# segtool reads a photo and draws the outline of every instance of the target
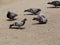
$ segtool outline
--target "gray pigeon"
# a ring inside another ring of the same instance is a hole
[[[30,8],[23,11],[25,12],[29,12],[33,14],[37,15],[37,13],[41,11],[41,9],[35,8]]]
[[[56,7],[60,6],[60,1],[51,1],[53,2],[48,2],[48,4],[53,5]]]
[[[10,24],[9,28],[12,28],[14,26],[18,26],[18,28],[19,28],[24,25],[27,19],[26,18],[18,22],[16,22],[12,24]]]
[[[7,19],[8,18],[12,20],[14,20],[14,18],[18,15],[12,12],[8,11],[7,15]]]
[[[34,17],[33,20],[35,20],[39,22],[41,24],[46,24],[47,22],[47,20],[43,13],[39,13],[41,14],[38,14],[38,17]]]

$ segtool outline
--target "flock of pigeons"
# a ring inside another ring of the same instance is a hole
[[[29,12],[35,15],[37,15],[37,17],[35,17],[31,20],[35,20],[39,22],[39,24],[46,24],[47,22],[47,18],[43,15],[45,14],[41,13],[41,9],[35,8],[30,8],[23,11],[25,12]],[[14,26],[19,28],[24,25],[27,20],[27,18],[24,18],[24,19],[18,22],[16,22],[12,24],[10,24],[9,28],[15,27]],[[12,12],[8,11],[7,15],[7,19],[8,18],[11,20],[15,20],[15,17],[18,16],[18,15]],[[51,1],[53,2],[49,2],[47,3],[55,6],[55,8],[59,6],[60,6],[60,2],[58,1]]]

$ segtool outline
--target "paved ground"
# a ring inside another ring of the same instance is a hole
[[[14,1],[10,0],[7,0],[3,1],[5,0],[0,0],[1,4],[0,5],[0,45],[60,45],[60,8],[47,8],[51,6],[52,5],[47,5],[47,1],[48,2],[52,0],[12,0]],[[31,8],[29,7],[38,8],[42,9],[42,13],[43,11],[48,20],[48,23],[46,24],[34,24],[38,22],[34,21],[36,22],[32,21],[33,16],[34,18],[35,16],[34,15],[30,16],[31,15],[24,15],[25,13],[23,11],[28,8]],[[28,19],[26,23],[23,27],[25,29],[9,29],[9,26],[10,24],[15,22],[16,21],[18,21],[24,18],[27,18]],[[19,15],[15,18],[17,18],[17,20],[13,21],[7,21],[6,15],[7,13],[7,11],[11,11],[16,13]]]

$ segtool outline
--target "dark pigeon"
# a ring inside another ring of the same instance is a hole
[[[39,22],[39,24],[46,24],[47,22],[47,20],[45,16],[43,16],[45,15],[41,13],[37,15],[39,16],[38,17],[34,17],[33,20],[35,20]]]
[[[14,26],[18,26],[18,28],[19,28],[24,25],[27,19],[26,18],[18,22],[16,22],[12,24],[10,24],[9,28],[12,28]]]
[[[9,19],[14,20],[17,15],[18,14],[16,14],[12,12],[8,11],[7,15],[7,19],[8,17]]]
[[[30,8],[23,11],[25,12],[29,12],[33,14],[37,15],[38,12],[42,10],[41,9],[35,8]]]
[[[60,6],[60,1],[51,1],[53,2],[48,2],[48,4],[53,5],[56,7]]]

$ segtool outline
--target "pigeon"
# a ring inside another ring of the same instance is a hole
[[[18,15],[12,12],[8,11],[7,15],[7,19],[8,18],[12,20],[14,20],[14,18]]]
[[[24,12],[29,12],[35,15],[37,15],[37,13],[41,11],[41,9],[35,8],[31,8],[24,10]]]
[[[25,17],[24,19],[18,22],[16,22],[12,24],[10,24],[9,28],[12,28],[13,26],[17,27],[16,26],[19,28],[24,25],[27,19]]]
[[[60,1],[51,1],[53,2],[48,2],[48,4],[53,5],[56,7],[60,6]]]
[[[38,14],[38,17],[34,17],[33,20],[35,20],[39,22],[39,24],[46,24],[47,23],[47,19],[44,15],[44,14],[40,12],[40,14]]]

